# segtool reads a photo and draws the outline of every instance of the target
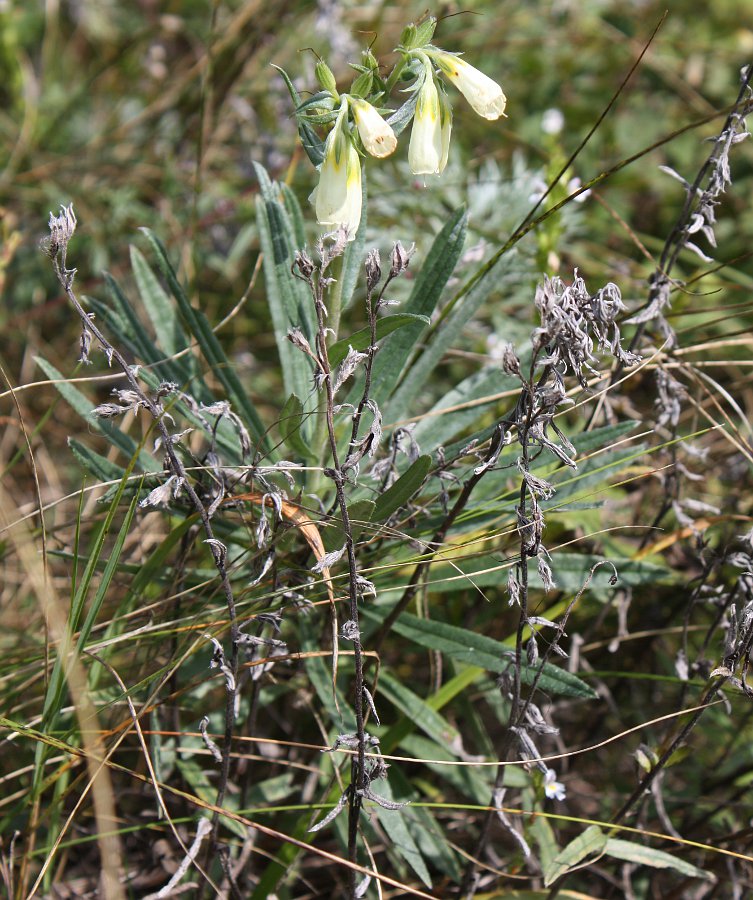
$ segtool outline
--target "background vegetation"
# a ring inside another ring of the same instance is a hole
[[[387,290],[399,313],[422,314],[380,345],[373,392],[383,413],[383,442],[347,493],[360,574],[375,586],[359,597],[366,679],[380,720],[366,723],[390,768],[373,788],[394,810],[364,796],[359,832],[349,848],[348,811],[313,833],[351,783],[354,649],[342,639],[333,698],[330,594],[316,562],[344,545],[325,432],[288,400],[294,363],[281,367],[273,310],[286,289],[315,311],[305,285],[269,263],[273,236],[312,249],[319,233],[307,200],[317,176],[300,148],[289,94],[270,62],[285,68],[302,94],[314,89],[312,49],[326,58],[343,85],[363,44],[388,63],[404,26],[424,9],[396,3],[134,2],[0,3],[0,247],[2,418],[0,654],[0,872],[8,896],[149,896],[166,886],[200,895],[305,897],[365,891],[365,896],[741,897],[751,890],[751,702],[745,680],[753,631],[751,519],[751,143],[730,147],[731,187],[713,198],[715,246],[699,231],[675,259],[666,321],[624,322],[647,309],[667,239],[695,221],[683,214],[687,190],[664,166],[705,190],[720,164],[703,169],[740,89],[740,69],[753,60],[753,35],[740,0],[710,4],[634,2],[473,2],[438,6],[437,44],[458,51],[505,86],[509,119],[489,124],[456,103],[451,163],[440,180],[411,177],[404,148],[369,172],[369,212],[363,252],[378,246],[385,276],[394,242],[417,246],[409,267]],[[576,471],[550,452],[526,451],[526,386],[502,366],[507,341],[528,365],[532,330],[542,326],[533,297],[545,274],[572,284],[576,268],[591,295],[610,281],[621,291],[623,344],[641,351],[642,362],[625,370],[607,353],[596,354],[585,390],[570,369],[555,420],[575,446]],[[160,397],[179,431],[193,427],[178,455],[205,508],[242,492],[246,503],[212,508],[216,536],[227,549],[225,580],[187,494],[140,506],[166,480],[149,407],[110,420],[90,413],[130,386],[93,341],[90,366],[79,363],[81,323],[40,245],[49,211],[73,202],[79,224],[67,254],[77,296],[127,364],[138,363],[150,400],[165,381],[180,386]],[[525,617],[510,599],[508,577],[534,558],[517,510],[523,480],[532,473],[557,489],[538,491],[554,585],[547,591],[533,564]],[[589,195],[544,218],[468,291],[577,149],[577,155],[538,213],[599,176]],[[336,337],[345,341],[368,325],[366,275],[361,269]],[[330,564],[339,625],[349,620],[346,558]],[[502,453],[450,523],[447,516],[494,447]],[[512,444],[496,448],[494,426],[514,419]],[[401,596],[411,601],[389,632],[382,626]],[[232,744],[225,743],[229,697],[238,704]],[[283,204],[292,221],[277,230],[269,210]],[[525,723],[515,719],[535,677]],[[338,399],[358,403],[361,381]],[[618,92],[660,21],[657,36]],[[389,494],[390,461],[401,486]],[[341,450],[351,425],[337,422]],[[401,358],[397,336],[412,335]]]

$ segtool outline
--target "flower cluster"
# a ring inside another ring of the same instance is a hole
[[[318,223],[333,229],[344,228],[350,241],[354,238],[361,220],[362,198],[361,155],[386,158],[397,148],[397,134],[413,119],[408,156],[411,171],[416,175],[440,175],[447,165],[452,127],[452,111],[444,82],[449,82],[462,93],[474,111],[488,120],[496,120],[505,114],[506,97],[498,84],[455,54],[430,45],[437,20],[430,18],[418,26],[406,27],[397,50],[402,57],[387,80],[381,79],[378,63],[368,50],[362,66],[353,66],[359,73],[348,93],[338,94],[334,76],[324,62],[317,63],[316,72],[322,91],[297,108],[300,129],[307,152],[320,171],[319,183],[312,196]],[[414,95],[386,120],[383,115],[391,110],[381,109],[377,104],[389,95],[401,75],[414,78],[407,92]],[[322,145],[310,125],[332,126]],[[291,94],[299,101],[291,86]]]

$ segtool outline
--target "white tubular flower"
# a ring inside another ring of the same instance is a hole
[[[449,130],[447,134],[447,149],[443,143],[443,137],[439,93],[434,80],[430,64],[427,63],[424,79],[419,91],[413,122],[408,155],[410,168],[413,174],[440,174],[446,164],[447,150],[449,146]]]
[[[440,51],[432,51],[431,56],[436,62],[442,72],[464,96],[476,113],[489,120],[496,120],[505,113],[506,97],[499,85],[483,73],[467,63],[461,58],[453,54]]]
[[[364,147],[369,154],[378,158],[384,158],[393,153],[397,146],[397,139],[391,127],[382,117],[373,106],[364,100],[353,97],[350,102],[358,132]]]
[[[358,153],[345,130],[345,120],[347,116],[347,101],[344,101],[334,127],[328,136],[325,144],[324,157],[320,170],[320,178],[315,194],[315,207],[318,224],[334,227],[345,227],[348,232],[348,240],[354,240],[361,218],[362,195],[361,182],[361,168]]]
[[[440,174],[447,166],[449,152],[452,128],[452,112],[450,104],[443,90],[439,90],[440,113],[441,129],[441,143],[442,151],[439,170]]]

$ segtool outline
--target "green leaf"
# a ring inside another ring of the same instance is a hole
[[[543,870],[548,869],[552,864],[559,851],[559,849],[553,829],[548,819],[542,816],[533,816],[529,826],[529,831],[539,850],[539,857]]]
[[[88,300],[96,314],[131,351],[138,360],[147,364],[154,364],[163,356],[150,339],[132,304],[116,280],[108,273],[103,273],[108,295],[107,303],[103,303],[92,296]]]
[[[462,747],[460,733],[442,715],[432,708],[420,697],[385,670],[380,673],[379,682],[379,691],[404,714],[414,727],[419,729],[442,746],[451,751],[456,758],[462,758]]]
[[[375,522],[383,523],[397,510],[403,506],[421,487],[431,466],[432,460],[431,456],[427,454],[419,457],[377,500],[372,519]]]
[[[414,435],[420,444],[432,447],[444,445],[460,431],[476,423],[492,404],[501,402],[496,395],[501,392],[519,388],[520,382],[515,378],[505,375],[498,366],[490,366],[475,373],[461,382],[444,396],[417,424]],[[460,410],[456,407],[471,404]],[[474,402],[486,399],[486,403]]]
[[[202,800],[208,803],[212,803],[216,800],[217,790],[209,779],[206,769],[206,764],[200,765],[194,758],[187,758],[180,754],[176,754],[175,761],[176,767],[194,794]],[[247,831],[246,826],[232,818],[226,816],[222,818],[222,824],[241,838]],[[226,798],[225,803],[226,808],[232,809],[234,802],[234,798]]]
[[[302,248],[306,245],[305,230],[305,222],[300,205],[296,196],[288,185],[283,182],[278,185],[283,204],[293,230],[294,244],[297,248]]]
[[[580,590],[594,565],[607,559],[616,567],[619,585],[637,587],[641,585],[665,583],[672,577],[672,572],[664,566],[615,556],[611,554],[607,557],[588,554],[557,552],[551,555],[550,563],[557,589],[573,593]],[[610,591],[609,578],[614,573],[610,564],[599,566],[589,586],[589,590],[596,592]],[[533,585],[539,584],[535,561],[529,561],[529,574]]]
[[[188,347],[188,341],[182,329],[174,306],[155,274],[138,248],[131,244],[130,249],[131,265],[142,303],[155,331],[159,348],[167,355],[171,356]]]
[[[375,507],[374,501],[366,499],[360,499],[348,504],[348,511],[351,528],[351,533],[354,543],[358,541],[364,529],[372,519]],[[338,510],[332,517],[331,524],[321,533],[326,552],[331,552],[341,548],[345,542],[345,535]]]
[[[442,622],[423,619],[404,612],[392,626],[394,631],[417,644],[435,650],[474,666],[498,673],[508,672],[514,664],[513,651],[494,639]],[[547,663],[537,683],[539,690],[553,694],[592,699],[598,695],[588,685],[575,675]],[[537,674],[537,667],[530,667],[524,663],[521,672],[521,681],[530,686]],[[364,615],[369,618],[377,618],[373,610],[363,609]]]
[[[262,250],[264,254],[264,270],[268,301],[281,365],[286,395],[295,394],[302,399],[309,396],[312,386],[313,366],[311,360],[288,340],[288,334],[294,328],[299,328],[309,344],[314,345],[316,330],[314,304],[308,286],[293,275],[292,269],[296,247],[295,231],[284,206],[280,201],[278,187],[272,183],[263,167],[254,163],[262,194],[257,199],[257,222]],[[303,426],[304,439],[310,440],[313,428],[307,420]]]
[[[153,376],[158,381],[170,380],[185,385],[197,372],[196,360],[192,354],[186,354],[178,358],[168,358],[168,349],[157,347],[148,334],[132,303],[112,276],[105,272],[105,280],[109,296],[107,302],[103,303],[94,297],[88,298],[94,312],[112,331],[118,344],[131,351],[137,361],[149,365]],[[173,309],[169,315],[175,321],[175,313]]]
[[[390,116],[386,120],[391,127],[396,136],[399,136],[405,129],[411,121],[414,115],[419,95],[419,91],[414,91],[406,101]]]
[[[317,167],[321,164],[324,158],[324,143],[304,117],[297,117],[299,135],[300,135],[303,147],[312,164]],[[280,73],[288,89],[295,109],[301,105],[301,98],[286,72],[278,66],[271,64]]]
[[[119,482],[123,477],[125,470],[102,455],[90,449],[73,438],[69,437],[68,444],[74,455],[86,470],[90,472],[101,482]]]
[[[647,846],[619,839],[609,838],[604,848],[604,853],[614,858],[640,865],[664,869],[668,868],[673,869],[686,876],[712,881],[716,880],[715,876],[669,853],[651,848]]]
[[[409,808],[396,810],[386,809],[375,803],[373,809],[390,839],[390,845],[410,866],[416,874],[428,888],[432,887],[431,878],[422,855],[412,835],[414,828],[408,829],[407,820],[412,817],[408,811]],[[373,783],[374,792],[389,801],[394,800],[389,782],[385,780]],[[412,822],[412,827],[417,823]]]
[[[291,394],[283,407],[278,420],[278,429],[283,440],[288,447],[296,451],[305,459],[313,461],[317,459],[311,447],[305,440],[302,434],[302,427],[305,417],[302,403],[296,394]]]
[[[570,869],[578,865],[589,856],[602,853],[607,842],[607,838],[599,826],[591,825],[561,851],[544,870],[544,881],[545,887],[549,887]]]
[[[626,434],[638,427],[641,423],[637,420],[629,420],[613,425],[603,426],[571,436],[571,441],[576,448],[578,455],[586,454],[598,449],[607,447],[620,439]]]
[[[42,357],[35,357],[35,360],[48,378],[55,382],[55,387],[70,405],[90,426],[105,435],[113,446],[117,447],[129,460],[136,455],[142,469],[148,472],[162,471],[162,466],[149,454],[139,447],[135,440],[120,430],[111,420],[91,416],[93,404],[82,392],[72,384],[51,364]]]
[[[436,367],[450,347],[456,342],[464,328],[493,290],[497,291],[515,286],[518,282],[526,282],[530,277],[529,271],[516,253],[512,252],[502,257],[490,270],[490,277],[482,279],[451,308],[436,327],[426,346],[411,365],[402,382],[383,411],[386,421],[397,420],[412,398],[425,387]]]
[[[87,643],[97,616],[118,566],[124,544],[129,532],[137,501],[136,496],[132,500],[113,546],[109,552],[108,560],[93,599],[88,597],[90,587],[98,568],[99,561],[104,551],[105,543],[112,528],[116,512],[133,463],[123,474],[118,490],[111,503],[104,521],[95,535],[87,563],[81,578],[75,585],[67,619],[67,629],[57,649],[57,656],[51,672],[45,695],[42,716],[45,731],[53,731],[64,701],[66,680],[69,669],[69,654],[80,656]],[[34,794],[40,789],[44,772],[45,745],[37,745],[32,789]],[[87,612],[86,605],[89,598],[91,603]],[[78,633],[74,646],[74,634]]]
[[[346,356],[350,347],[360,352],[365,351],[371,344],[371,331],[368,326],[355,332],[348,337],[338,341],[328,348],[328,356],[331,367],[338,365]],[[426,316],[403,313],[399,313],[378,319],[376,327],[376,336],[377,342],[398,329],[417,324],[420,326],[428,324],[431,320]]]
[[[434,310],[461,254],[465,240],[468,216],[466,210],[461,207],[451,216],[434,241],[426,260],[419,273],[410,296],[405,306],[405,312],[417,315],[430,316]],[[416,323],[411,327],[407,327],[390,336],[375,359],[373,373],[374,399],[381,405],[397,386],[399,376],[426,327],[423,323]]]
[[[141,228],[155,253],[160,269],[178,305],[179,313],[187,330],[196,339],[203,354],[213,373],[223,386],[227,394],[227,398],[236,413],[241,416],[252,435],[268,451],[264,425],[249,396],[247,391],[240,382],[234,368],[226,356],[217,338],[202,311],[193,308],[180,284],[162,243],[149,228]]]
[[[433,565],[429,590],[446,593],[475,587],[479,588],[498,587],[511,564],[496,553],[453,558],[451,563],[439,561]],[[550,564],[557,590],[575,594],[581,589],[594,565],[605,560],[604,556],[585,554],[557,552],[551,554]],[[619,584],[633,586],[654,583],[667,583],[672,573],[661,565],[619,557],[610,554],[608,558],[617,570]],[[614,572],[609,564],[599,566],[587,589],[597,594],[613,589],[608,580]],[[542,586],[537,571],[537,560],[529,560],[529,577],[531,590],[540,590]],[[480,519],[473,519],[474,527],[478,527]],[[494,515],[499,516],[499,506]],[[511,502],[510,513],[514,510]]]

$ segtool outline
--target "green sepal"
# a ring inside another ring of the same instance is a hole
[[[373,79],[372,71],[365,71],[358,75],[352,84],[349,93],[354,96],[365,98],[369,95],[372,89]]]
[[[304,149],[312,164],[317,167],[324,161],[324,143],[311,126],[304,118],[298,117],[298,131]],[[281,67],[272,65],[279,71],[287,87],[295,108],[301,106],[301,99],[290,78]]]
[[[315,65],[315,75],[319,83],[323,90],[331,93],[337,96],[337,90],[336,81],[333,73],[327,64],[322,59]]]
[[[422,48],[429,44],[433,37],[437,22],[435,17],[431,16],[418,26],[412,23],[405,28],[401,36],[400,46],[408,51]]]

